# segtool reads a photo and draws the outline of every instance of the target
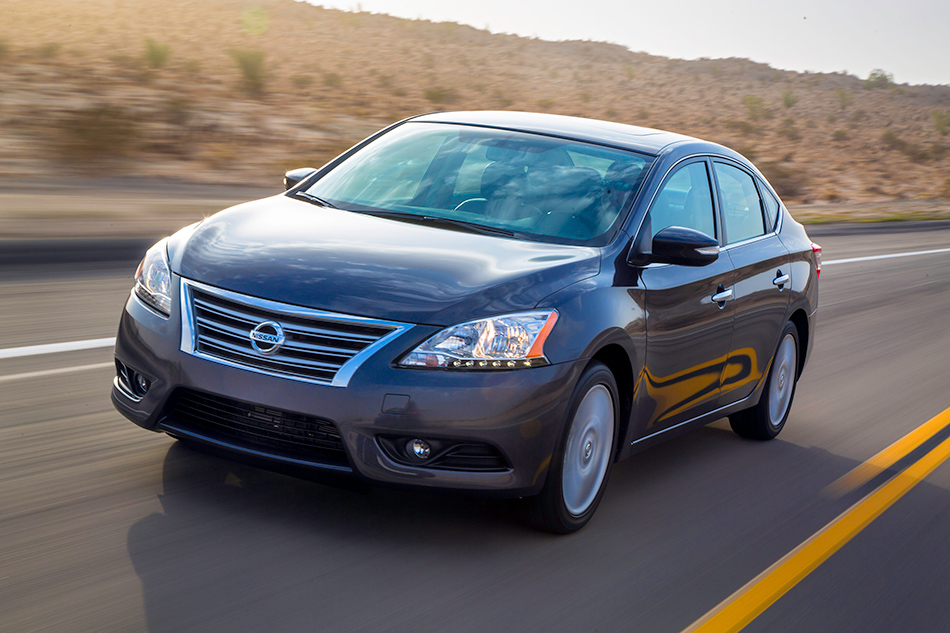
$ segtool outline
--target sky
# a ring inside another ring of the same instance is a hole
[[[632,0],[394,0],[308,0],[313,4],[347,10],[362,10],[404,17],[457,22],[488,30],[550,40],[578,39],[612,42],[636,51],[682,59],[740,57],[766,63],[776,68],[803,71],[832,72],[844,71],[862,78],[878,67],[893,75],[895,82],[917,84],[950,84],[950,0],[688,0],[639,2]]]

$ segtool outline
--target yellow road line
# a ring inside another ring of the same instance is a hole
[[[927,476],[950,456],[950,439],[947,439],[902,472],[857,503],[740,589],[686,629],[682,633],[733,633],[741,630],[857,534],[888,508]]]
[[[839,498],[863,485],[907,455],[931,438],[938,432],[950,424],[950,410],[949,408],[895,442],[825,488],[823,493],[834,498]]]

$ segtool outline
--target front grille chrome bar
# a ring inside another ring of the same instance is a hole
[[[360,364],[379,349],[412,326],[407,324],[316,310],[253,297],[182,278],[180,284],[180,296],[182,323],[181,351],[222,364],[277,377],[337,387],[345,387]],[[251,331],[266,321],[280,324],[285,338],[278,351],[262,354],[255,349],[250,338]]]

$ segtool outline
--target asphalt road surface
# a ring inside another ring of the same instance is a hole
[[[810,231],[824,248],[819,325],[814,351],[799,387],[787,427],[775,442],[742,441],[724,420],[640,454],[614,468],[605,498],[594,520],[577,535],[556,538],[524,527],[509,506],[448,496],[378,490],[364,494],[296,480],[191,451],[167,437],[139,429],[116,413],[109,402],[111,349],[105,348],[0,359],[0,631],[334,631],[573,631],[681,632],[865,498],[897,472],[911,468],[945,433],[863,486],[831,495],[827,486],[950,407],[950,252],[850,263],[837,260],[891,253],[950,248],[950,226],[938,224],[891,232],[877,228]],[[938,465],[835,550],[812,565],[743,629],[752,632],[807,631],[950,631],[950,464]],[[0,349],[112,337],[130,282],[133,263],[0,269]]]

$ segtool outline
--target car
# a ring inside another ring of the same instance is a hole
[[[112,400],[119,412],[142,427],[239,460],[299,476],[519,499],[532,523],[549,532],[570,533],[586,525],[601,501],[612,465],[662,440],[724,417],[741,437],[773,439],[786,424],[799,378],[814,340],[821,253],[755,165],[727,147],[673,133],[575,117],[513,112],[441,112],[405,119],[367,138],[321,168],[287,171],[283,193],[223,210],[160,241],[145,254],[118,326]]]

